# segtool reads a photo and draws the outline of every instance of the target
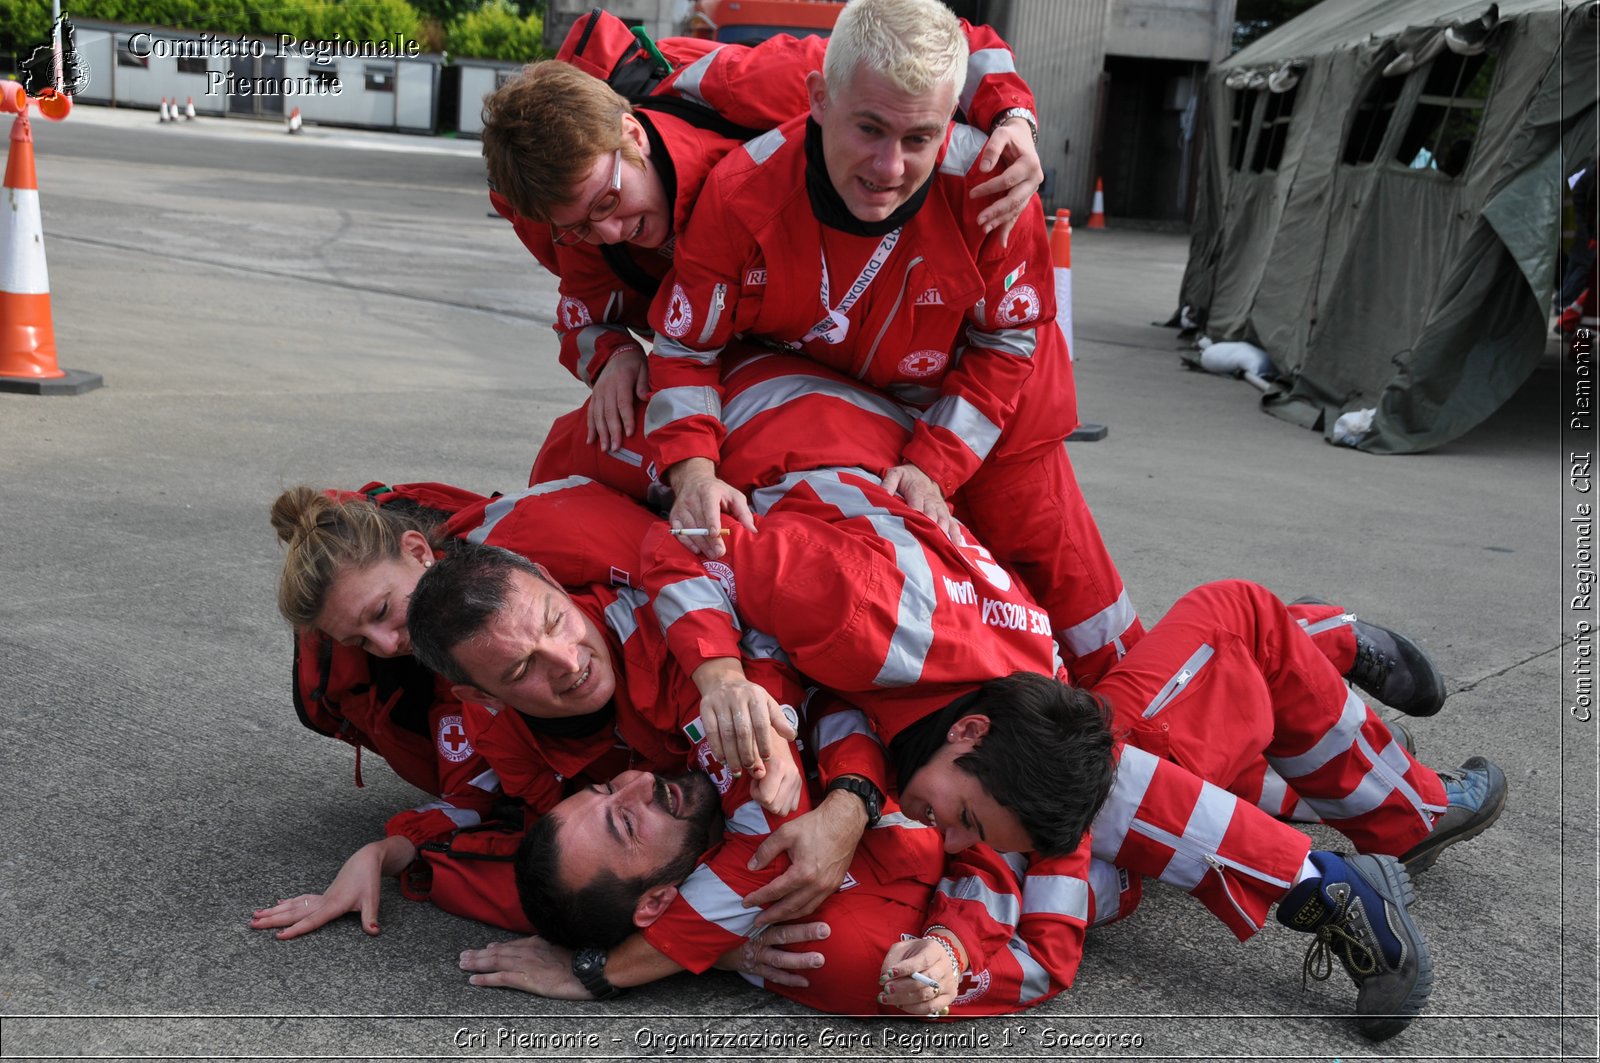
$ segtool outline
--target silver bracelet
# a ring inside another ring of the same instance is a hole
[[[995,121],[993,128],[997,129],[1001,124],[1011,118],[1021,118],[1029,128],[1033,142],[1037,145],[1039,132],[1037,118],[1029,109],[1021,107],[1013,107],[1000,112]]]
[[[943,949],[949,959],[951,969],[958,985],[963,972],[960,968],[953,948],[950,943],[941,936],[935,935],[924,935],[923,939],[933,941]]]

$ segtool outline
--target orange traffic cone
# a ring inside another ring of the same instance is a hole
[[[1087,228],[1094,229],[1106,229],[1104,211],[1103,181],[1097,178],[1092,204],[1091,215],[1087,223]]]
[[[185,120],[190,121],[196,119],[196,112],[192,96],[187,97],[184,115]]]
[[[0,212],[0,390],[36,394],[80,394],[104,383],[98,374],[60,369],[57,363],[31,129],[24,109],[13,122],[4,185],[12,209]]]
[[[171,120],[169,109],[168,101],[166,97],[162,97],[160,102],[159,115],[159,123],[165,123]]]
[[[303,122],[300,109],[297,105],[292,110],[286,121],[286,131],[290,134],[296,134],[300,132]]]
[[[1056,214],[1050,235],[1050,244],[1053,266],[1055,292],[1057,311],[1057,321],[1067,343],[1070,357],[1076,361],[1076,352],[1073,340],[1071,294],[1071,231],[1070,210],[1060,209]]]

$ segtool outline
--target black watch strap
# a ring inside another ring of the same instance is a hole
[[[841,790],[847,791],[860,798],[866,809],[869,828],[877,826],[882,816],[883,794],[872,782],[858,776],[835,778],[826,788],[826,793]]]
[[[605,978],[604,969],[607,958],[605,951],[592,948],[585,948],[574,951],[571,971],[596,1000],[608,1000],[620,996],[623,991],[613,985]]]

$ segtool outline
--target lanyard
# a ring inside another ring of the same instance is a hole
[[[878,275],[897,243],[902,230],[896,228],[883,237],[856,279],[838,305],[829,310],[830,280],[825,251],[821,251],[821,277],[820,296],[825,315],[799,342],[804,343],[820,338],[832,345],[842,343],[849,331],[848,313]]]

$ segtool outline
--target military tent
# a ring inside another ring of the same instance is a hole
[[[1269,413],[1328,434],[1344,412],[1377,409],[1360,449],[1381,453],[1418,452],[1449,442],[1485,419],[1512,395],[1543,357],[1556,276],[1563,177],[1595,156],[1598,2],[1533,0],[1326,0],[1215,67],[1207,80],[1209,125],[1194,230],[1180,301],[1213,339],[1247,341],[1267,350],[1281,376],[1280,387],[1262,398]]]

